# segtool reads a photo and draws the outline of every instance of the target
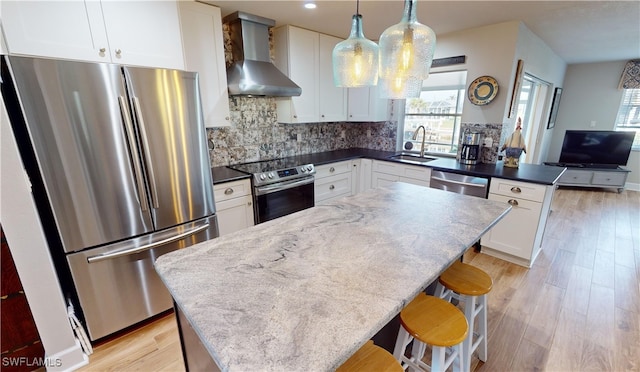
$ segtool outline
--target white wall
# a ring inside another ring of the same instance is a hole
[[[556,87],[562,88],[567,66],[565,62],[536,35],[532,32],[522,23],[519,24],[519,35],[515,59],[516,61],[520,59],[524,60],[524,71],[533,76],[550,84],[543,110],[545,114],[539,128],[533,128],[537,130],[538,136],[536,140],[537,153],[536,158],[543,161],[546,157],[553,137],[555,128],[546,129],[554,91]],[[512,132],[515,126],[513,124],[515,118],[511,118],[509,132]],[[512,74],[515,75],[515,66]]]
[[[508,104],[511,94],[513,62],[517,42],[519,22],[507,22],[498,24],[471,29],[437,36],[437,40],[434,58],[444,58],[462,55],[466,55],[466,64],[432,68],[432,72],[463,70],[467,70],[467,88],[472,81],[481,76],[487,75],[496,79],[499,87],[498,95],[491,103],[485,106],[475,106],[467,100],[464,106],[462,117],[462,123],[503,123],[505,116],[505,108]]]
[[[503,123],[503,138],[515,129],[516,117],[508,118],[518,59],[524,60],[524,71],[540,79],[551,83],[552,87],[561,87],[567,64],[537,36],[530,31],[521,21],[511,21],[437,36],[437,44],[434,58],[442,58],[463,55],[467,56],[465,64],[433,68],[433,72],[467,70],[467,86],[479,76],[488,75],[494,77],[499,85],[499,92],[495,100],[485,106],[476,106],[466,101],[464,107],[462,117],[462,123]],[[543,128],[541,128],[542,135],[539,139],[544,159],[553,130],[546,130],[546,120]],[[545,111],[549,114],[552,93],[547,99]]]
[[[553,138],[546,161],[558,161],[564,136],[565,130],[610,130],[614,128],[615,121],[624,92],[618,88],[621,75],[627,60],[609,62],[569,65],[567,70]],[[627,165],[632,171],[627,180],[630,188],[637,189],[640,184],[640,151],[632,151]],[[591,126],[591,121],[595,121],[595,126]]]
[[[30,191],[30,185],[24,170],[6,112],[2,99],[0,115],[1,162],[0,167],[0,218],[12,256],[43,345],[50,367],[46,370],[53,371],[73,370],[87,363],[87,359],[74,335],[67,316],[66,307],[37,213]]]

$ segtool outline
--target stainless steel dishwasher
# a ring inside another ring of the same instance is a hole
[[[489,179],[486,178],[470,176],[436,170],[432,170],[429,187],[462,194],[475,196],[483,198],[487,198],[488,192],[488,187]]]

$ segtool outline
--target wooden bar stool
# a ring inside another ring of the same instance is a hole
[[[374,344],[373,341],[370,340],[364,345],[336,370],[338,372],[374,371],[389,372],[398,372],[403,371],[402,367],[392,355],[384,349]]]
[[[463,344],[465,361],[465,367],[470,368],[471,358],[474,351],[478,350],[478,356],[481,361],[485,362],[487,358],[487,294],[492,288],[492,279],[487,273],[480,269],[471,265],[456,261],[440,276],[436,290],[435,295],[448,301],[454,298],[461,302],[464,302],[464,313],[469,325],[469,332]],[[474,328],[478,315],[478,329],[476,333]]]
[[[402,364],[403,369],[410,367],[419,370],[444,371],[453,364],[453,371],[459,371],[465,370],[463,349],[462,344],[468,332],[468,325],[463,313],[457,308],[448,302],[433,296],[429,296],[422,292],[402,310],[400,316],[401,326],[396,343],[393,356]],[[424,356],[427,344],[432,346],[432,354],[431,367],[421,360]],[[411,357],[405,357],[406,348],[412,340],[413,342]],[[447,357],[447,347],[451,350]]]

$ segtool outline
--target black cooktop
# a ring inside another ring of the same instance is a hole
[[[229,166],[229,168],[252,174],[262,173],[267,172],[271,172],[293,168],[304,165],[306,164],[301,163],[294,157],[290,157],[288,158],[284,158],[262,161],[247,163],[232,165]]]

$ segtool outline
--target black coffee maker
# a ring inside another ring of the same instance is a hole
[[[473,165],[479,162],[481,146],[481,138],[480,133],[471,132],[467,129],[463,135],[462,142],[460,159],[460,163],[464,164]]]

